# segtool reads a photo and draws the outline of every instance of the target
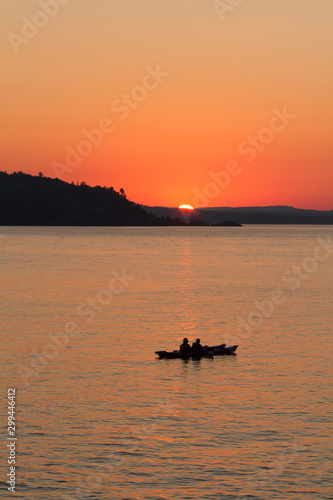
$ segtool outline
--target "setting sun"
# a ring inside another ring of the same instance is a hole
[[[184,204],[178,207],[180,209],[193,210],[195,209],[191,206],[186,204]]]

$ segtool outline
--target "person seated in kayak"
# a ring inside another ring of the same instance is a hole
[[[184,337],[183,342],[180,346],[180,350],[179,348],[180,353],[185,354],[189,354],[191,350],[190,344],[188,343],[188,339]]]
[[[201,344],[200,343],[200,339],[198,338],[192,345],[192,353],[194,356],[197,355],[202,355],[204,350]]]

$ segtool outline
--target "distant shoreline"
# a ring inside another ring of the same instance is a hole
[[[269,206],[267,207],[234,207],[236,208],[227,207],[197,208],[191,214],[190,218],[197,219],[203,221],[209,225],[213,225],[223,223],[223,221],[233,221],[242,225],[247,225],[251,224],[258,225],[333,225],[333,210],[329,211],[300,209],[287,206]],[[158,217],[174,217],[179,211],[179,209],[170,207],[152,207],[142,206]]]
[[[4,226],[97,227],[163,227],[167,226],[194,227],[239,227],[246,225],[333,225],[333,211],[305,210],[287,206],[249,207],[231,208],[227,207],[197,208],[189,212],[175,207],[153,207],[141,205],[127,199],[124,188],[118,192],[111,187],[89,186],[83,182],[79,184],[68,183],[58,179],[46,177],[41,173],[35,176],[21,172],[10,174],[0,171],[0,226]]]

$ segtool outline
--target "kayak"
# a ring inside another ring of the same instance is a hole
[[[230,355],[234,354],[238,346],[237,345],[226,347],[226,344],[221,344],[221,345],[211,347],[205,346],[202,355],[194,355],[190,352],[185,354],[180,352],[179,350],[175,350],[171,352],[165,351],[154,351],[159,357],[160,359],[164,358],[169,359],[177,359],[175,358],[187,359],[191,358],[212,357],[216,355]]]

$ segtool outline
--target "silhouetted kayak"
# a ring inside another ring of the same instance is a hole
[[[166,351],[155,351],[155,355],[156,354],[161,358],[173,359],[178,358],[186,359],[190,358],[211,357],[218,355],[220,356],[225,355],[230,355],[234,354],[238,346],[237,345],[226,347],[226,344],[222,344],[222,345],[210,347],[204,347],[204,352],[200,355],[191,353],[191,351],[188,353],[181,353],[178,349],[170,352]]]

